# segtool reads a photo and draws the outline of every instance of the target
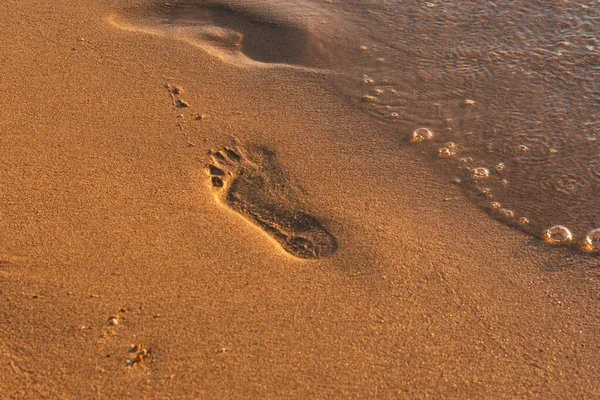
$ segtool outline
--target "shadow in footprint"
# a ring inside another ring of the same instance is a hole
[[[230,54],[240,53],[253,60],[263,63],[287,64],[320,68],[325,68],[330,65],[332,49],[326,49],[308,29],[301,24],[257,7],[251,8],[232,5],[225,2],[176,1],[168,3],[153,4],[127,9],[112,21],[119,26],[127,25],[131,29],[166,35],[202,46],[209,46]]]
[[[302,259],[316,259],[328,257],[334,254],[337,249],[336,239],[311,215],[303,211],[295,198],[293,189],[283,174],[275,164],[273,154],[265,149],[258,149],[254,152],[255,157],[251,159],[238,149],[224,148],[210,153],[211,161],[207,166],[211,184],[219,199],[228,206],[260,227],[274,239],[289,254]]]

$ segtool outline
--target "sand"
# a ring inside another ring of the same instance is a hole
[[[344,97],[332,83],[331,70],[318,70],[318,47],[308,50],[294,66],[263,65],[232,50],[199,46],[165,32],[151,32],[133,23],[127,7],[150,2],[109,0],[77,2],[8,1],[0,18],[0,200],[0,397],[10,399],[65,398],[594,398],[599,391],[598,313],[599,299],[597,260],[562,248],[554,249],[491,218],[470,202],[452,182],[436,173],[406,141],[407,134],[366,116],[361,101]],[[249,50],[264,62],[277,57],[266,49]],[[214,154],[235,151],[222,160]]]

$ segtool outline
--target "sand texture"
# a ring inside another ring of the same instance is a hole
[[[1,399],[146,398],[150,399],[505,398],[595,398],[600,391],[599,312],[600,300],[598,258],[547,245],[494,219],[470,201],[456,184],[436,171],[409,139],[412,129],[370,116],[362,99],[348,95],[336,74],[360,58],[359,41],[339,37],[335,13],[323,24],[318,9],[327,2],[231,2],[123,0],[71,1],[5,0],[0,17],[0,387]]]

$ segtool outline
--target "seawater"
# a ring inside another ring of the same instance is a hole
[[[587,252],[599,252],[600,204],[600,3],[596,1],[532,0],[479,1],[349,0],[327,2],[353,22],[359,43],[355,45],[362,53],[362,63],[351,70],[361,99],[371,115],[396,125],[398,133],[409,145],[427,149],[433,163],[444,173],[458,178],[467,195],[496,218],[556,245],[568,244]]]

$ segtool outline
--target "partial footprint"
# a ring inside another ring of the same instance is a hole
[[[251,157],[236,148],[224,148],[210,153],[211,161],[207,166],[212,186],[221,202],[259,226],[293,256],[303,259],[316,259],[328,257],[334,254],[337,249],[336,239],[312,216],[303,211],[297,199],[297,192],[274,162],[274,155],[266,149],[255,149]]]
[[[339,45],[328,39],[330,35],[315,31],[307,21],[306,15],[318,16],[324,14],[323,10],[308,3],[302,5],[277,2],[248,2],[247,4],[233,1],[174,0],[170,2],[150,2],[140,6],[128,8],[117,14],[113,14],[109,19],[113,24],[121,28],[169,37],[193,44],[221,58],[238,64],[246,61],[273,64],[284,64],[308,67],[326,68],[339,58],[338,49]]]

